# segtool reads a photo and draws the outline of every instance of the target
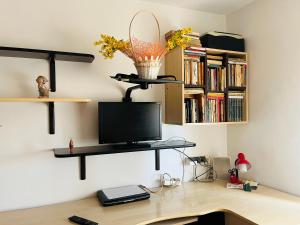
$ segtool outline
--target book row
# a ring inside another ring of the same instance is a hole
[[[238,92],[228,93],[227,106],[225,104],[225,97],[223,93],[210,93],[206,95],[202,94],[197,95],[197,98],[185,98],[185,119],[186,123],[198,123],[205,122],[209,123],[226,122],[224,121],[233,122],[239,122],[243,121],[245,117],[244,112],[245,112],[244,107],[244,93]],[[227,109],[227,121],[226,117],[225,108]]]
[[[239,122],[243,121],[244,115],[244,95],[243,93],[233,92],[228,94],[228,121],[231,122]]]
[[[184,81],[186,85],[204,85],[204,63],[199,61],[200,60],[189,59],[185,59],[184,64]]]
[[[210,91],[225,91],[226,85],[226,69],[227,68],[218,66],[219,67],[209,67],[208,70],[208,86]]]
[[[246,86],[247,68],[247,63],[240,60],[234,60],[236,61],[229,60],[228,69],[229,78],[228,79],[229,86],[242,87]]]

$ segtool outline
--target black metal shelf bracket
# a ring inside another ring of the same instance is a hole
[[[56,70],[55,59],[55,55],[53,54],[49,54],[49,58],[50,74],[50,91],[52,92],[56,92]],[[49,108],[49,134],[55,134],[55,109],[54,102],[50,102],[48,106]]]
[[[145,90],[149,88],[149,86],[146,82],[145,84],[141,84],[131,87],[126,90],[125,97],[123,98],[123,102],[132,102],[131,94],[133,90],[140,89]]]
[[[51,134],[55,134],[55,109],[54,102],[50,102],[48,103],[49,113],[49,133]]]
[[[80,156],[80,160],[79,158],[80,162],[80,180],[85,180],[86,178],[86,156]]]
[[[159,171],[160,169],[160,150],[155,150],[155,170]]]
[[[50,73],[50,90],[51,92],[55,92],[56,90],[56,73],[55,60],[55,56],[54,54],[50,54],[49,57]]]

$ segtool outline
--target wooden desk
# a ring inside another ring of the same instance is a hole
[[[11,211],[0,213],[0,225],[71,225],[66,218],[75,214],[96,221],[101,225],[145,225],[164,220],[186,217],[192,219],[198,216],[217,211],[232,212],[257,224],[264,225],[300,225],[300,198],[277,191],[266,187],[260,186],[258,190],[250,193],[238,190],[230,190],[225,188],[225,183],[220,181],[212,183],[186,183],[178,188],[170,189],[166,188],[161,194],[153,194],[149,200],[105,208],[100,205],[96,197],[75,201],[52,205],[37,208]],[[247,222],[237,225],[252,224]],[[163,224],[170,224],[168,221]],[[180,222],[176,224],[185,224]]]

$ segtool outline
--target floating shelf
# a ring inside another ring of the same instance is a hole
[[[89,63],[93,62],[94,58],[94,56],[90,54],[78,53],[69,52],[55,51],[48,50],[32,49],[25,48],[5,47],[0,47],[0,56],[9,57],[27,58],[48,60],[49,61],[50,69],[50,88],[52,92],[56,92],[56,85],[55,60],[64,61],[80,62]]]
[[[111,76],[111,78],[116,80],[125,82],[130,83],[138,84],[138,85],[128,88],[126,92],[125,96],[123,99],[123,101],[127,102],[131,102],[132,101],[131,96],[131,92],[136,89],[140,89],[144,90],[148,89],[150,84],[166,84],[170,83],[177,84],[182,84],[185,82],[176,80],[176,77],[172,75],[160,75],[156,77],[158,78],[154,80],[146,79],[141,79],[137,76],[139,75],[133,74],[128,75],[126,74],[119,73],[114,76]]]
[[[68,103],[86,103],[91,102],[91,99],[83,98],[0,98],[0,102],[22,102],[41,103],[48,103],[49,117],[49,132],[50,134],[54,134],[55,132],[55,121],[54,104],[55,102]]]
[[[125,144],[116,144],[102,145],[87,147],[80,147],[74,148],[71,153],[69,148],[64,148],[54,149],[54,156],[58,158],[80,157],[80,179],[82,180],[86,179],[86,172],[85,161],[86,161],[85,157],[87,156],[96,155],[113,154],[130,152],[149,151],[155,151],[155,166],[156,170],[160,170],[160,157],[159,150],[195,147],[196,145],[195,143],[186,141],[178,140],[172,141],[164,141],[148,142],[144,142],[136,144],[129,145]]]
[[[94,55],[81,53],[67,52],[47,50],[35,49],[24,48],[6,47],[0,47],[0,56],[7,57],[29,58],[36,59],[43,59],[49,61],[50,73],[50,91],[55,93],[56,89],[56,69],[55,62],[56,60],[63,61],[79,62],[90,63],[95,59]],[[66,102],[83,103],[90,102],[90,99],[72,98],[0,98],[0,102],[44,102],[49,104],[49,123],[50,127],[49,130],[50,135],[55,133],[54,108],[54,102]]]
[[[66,61],[81,62],[85,62],[89,63],[93,62],[94,58],[94,56],[90,54],[78,53],[69,52],[57,51],[46,50],[34,49],[25,48],[5,47],[0,47],[0,56],[11,57],[29,58],[38,59],[43,59],[48,60],[50,55],[55,56],[55,60]]]
[[[54,102],[77,103],[86,103],[91,102],[91,99],[83,98],[0,98],[0,102],[28,102],[47,103]]]

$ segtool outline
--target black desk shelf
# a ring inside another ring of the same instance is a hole
[[[77,53],[70,52],[54,51],[49,50],[31,49],[26,48],[6,47],[0,47],[0,56],[5,57],[29,58],[36,59],[43,59],[49,61],[50,75],[50,92],[56,92],[56,72],[55,62],[56,60],[63,61],[77,62],[92,63],[95,57],[91,54]],[[54,135],[55,131],[54,107],[54,102],[49,102],[49,133]]]
[[[138,84],[138,85],[128,88],[126,92],[125,96],[123,99],[123,101],[127,102],[131,102],[132,101],[131,96],[131,92],[136,89],[140,89],[144,90],[148,89],[150,84],[165,84],[169,83],[178,84],[182,84],[185,82],[176,80],[176,77],[172,75],[159,75],[156,80],[145,79],[141,79],[137,76],[139,75],[133,74],[128,75],[126,74],[119,73],[114,76],[111,76],[111,78],[116,80],[125,82],[130,83]]]
[[[99,155],[110,154],[125,153],[130,152],[151,151],[155,151],[155,169],[160,171],[160,157],[159,150],[167,149],[182,148],[186,148],[195,147],[196,145],[195,143],[186,141],[178,140],[171,141],[162,141],[152,142],[146,143],[149,145],[138,144],[135,146],[122,145],[118,144],[110,145],[102,145],[86,147],[78,147],[73,149],[72,154],[69,148],[64,148],[54,149],[54,156],[57,158],[61,158],[80,157],[80,179],[85,181],[86,177],[86,170],[85,161],[86,156]]]

